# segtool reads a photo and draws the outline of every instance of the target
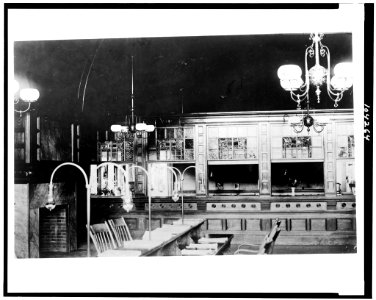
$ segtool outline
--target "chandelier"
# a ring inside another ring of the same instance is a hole
[[[141,132],[153,132],[155,128],[155,126],[153,125],[149,125],[143,122],[141,124],[140,119],[140,117],[136,116],[134,110],[134,97],[133,64],[133,56],[131,56],[132,67],[131,70],[131,115],[126,115],[125,117],[125,121],[121,124],[115,124],[111,126],[111,131],[118,134],[132,132],[130,133]]]
[[[18,109],[14,108],[15,112],[19,113],[21,118],[23,112],[24,113],[27,112],[30,108],[32,102],[36,102],[39,98],[39,94],[40,95],[38,90],[34,88],[26,88],[20,89],[20,86],[17,80],[14,80],[13,84],[14,100],[14,106],[19,105],[23,102],[24,102],[28,103],[27,107],[23,109]]]
[[[316,133],[321,133],[324,129],[326,125],[327,122],[323,120],[318,121],[318,118],[313,118],[309,110],[309,99],[307,102],[307,111],[301,117],[297,116],[296,116],[289,118],[289,122],[295,133],[301,133],[306,126],[308,134],[310,131],[311,126]]]
[[[292,65],[292,64],[280,66],[277,73],[280,80],[281,87],[290,92],[290,95],[293,101],[297,102],[297,109],[301,109],[301,102],[309,100],[309,92],[311,83],[316,88],[315,93],[317,97],[317,103],[320,103],[321,86],[326,84],[327,93],[330,99],[334,101],[334,107],[338,107],[338,102],[342,99],[344,91],[348,90],[352,85],[352,63],[346,62],[339,63],[333,68],[334,76],[331,78],[330,52],[327,46],[323,45],[321,41],[324,37],[324,33],[312,33],[309,39],[312,40],[312,44],[305,49],[305,81],[302,80],[302,69],[297,65]],[[308,69],[308,58],[315,58],[315,65]],[[326,68],[320,64],[320,56],[327,59]],[[301,93],[295,92],[299,90]]]

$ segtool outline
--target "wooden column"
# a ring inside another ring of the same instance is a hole
[[[71,123],[71,161],[74,162],[79,162],[79,150],[80,144],[79,146],[80,130],[79,125],[74,124],[76,123]]]
[[[25,163],[31,163],[31,149],[32,145],[31,138],[32,140],[31,131],[31,117],[30,112],[26,112],[28,113],[25,113],[24,121],[25,135]]]
[[[331,196],[336,195],[336,161],[335,156],[336,158],[335,147],[336,149],[335,140],[335,127],[333,123],[330,123],[326,125],[324,137],[324,172],[325,194],[327,196]]]
[[[146,143],[147,139],[146,137],[147,133],[145,132],[141,132],[139,137],[137,133],[135,134],[134,147],[134,163],[137,165],[145,168],[146,163]],[[146,195],[147,179],[147,175],[145,175],[143,171],[138,168],[134,168],[135,176],[135,191]]]
[[[206,144],[206,125],[195,125],[195,136],[196,144],[195,149],[196,149],[195,153],[196,181],[196,195],[207,195],[207,171]]]
[[[260,123],[259,126],[259,188],[260,196],[265,195],[271,195],[271,166],[270,143],[270,127],[269,123]]]

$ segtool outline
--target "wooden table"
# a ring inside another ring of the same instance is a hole
[[[153,230],[152,233],[152,240],[148,240],[147,238],[144,240],[129,241],[125,242],[125,246],[117,249],[122,250],[126,249],[129,250],[137,250],[141,251],[141,256],[181,256],[181,250],[191,243],[196,243],[198,239],[202,237],[201,228],[205,221],[201,219],[193,222],[191,220],[186,222],[185,224],[190,225],[187,229],[173,235],[171,237],[164,241],[153,240]],[[176,226],[176,228],[182,225],[168,225],[171,226],[166,232],[168,232]]]
[[[208,234],[208,236],[206,237],[212,238],[216,238],[227,237],[227,241],[224,243],[220,243],[216,252],[214,255],[222,255],[224,251],[230,244],[233,237],[233,234]]]
[[[181,252],[183,256],[190,256],[213,255],[222,255],[223,253],[229,246],[233,237],[233,234],[208,234],[203,238],[199,239],[197,243],[192,244]]]

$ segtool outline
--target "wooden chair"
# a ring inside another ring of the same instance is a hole
[[[115,239],[109,225],[105,222],[106,223],[96,224],[90,225],[90,236],[93,242],[99,256],[104,256],[102,257],[109,256],[137,256],[141,255],[141,251],[133,251],[118,249]]]
[[[106,222],[111,229],[115,238],[116,243],[118,247],[122,247],[125,240],[126,241],[133,240],[128,227],[123,217],[120,218],[107,220]]]
[[[275,224],[271,230],[264,238],[261,244],[262,245],[247,244],[243,244],[238,247],[237,251],[235,251],[234,255],[241,255],[260,254],[258,255],[267,254],[272,254],[274,247],[275,242],[278,237],[281,230],[280,226],[281,222],[280,220],[276,219],[276,220]]]
[[[107,250],[115,249],[116,248],[116,244],[110,228],[107,223],[102,223],[100,224],[96,224],[90,225],[90,235],[96,249],[98,253],[99,254]]]

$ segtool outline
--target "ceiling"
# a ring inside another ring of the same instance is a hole
[[[277,74],[278,67],[283,64],[297,64],[304,68],[304,50],[310,43],[309,34],[269,34],[264,35],[210,36],[194,37],[138,38],[92,40],[71,40],[16,42],[14,46],[14,60],[15,74],[20,83],[38,88],[40,92],[40,101],[33,105],[40,114],[65,118],[79,118],[84,122],[106,126],[130,113],[131,93],[131,56],[134,56],[134,89],[136,114],[147,116],[160,116],[172,114],[206,112],[261,111],[295,109],[296,105],[290,98],[289,93],[281,88]],[[352,61],[352,35],[347,33],[325,34],[322,42],[331,49],[331,68],[340,61]],[[327,96],[323,87],[321,104],[314,104],[317,108],[332,109],[334,104]],[[352,88],[339,104],[339,108],[353,108]]]

